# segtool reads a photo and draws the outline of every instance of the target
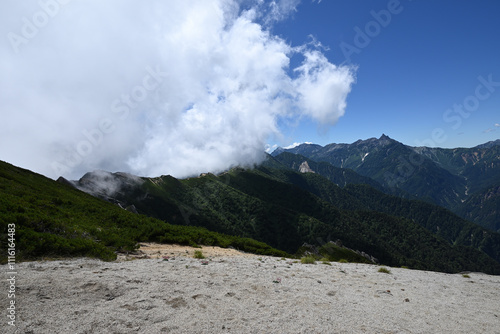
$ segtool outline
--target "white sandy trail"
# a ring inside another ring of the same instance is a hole
[[[307,265],[271,257],[239,256],[213,257],[206,265],[200,260],[182,256],[183,249],[172,259],[145,259],[109,263],[86,259],[45,262],[17,263],[16,328],[8,327],[6,315],[7,299],[2,297],[1,333],[263,333],[500,333],[500,276],[471,273],[469,279],[460,275],[390,268],[391,274],[378,273],[379,266],[360,264],[326,264]],[[0,266],[3,274],[8,271],[6,266]]]

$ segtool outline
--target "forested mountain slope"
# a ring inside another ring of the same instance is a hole
[[[169,176],[154,178],[143,178],[143,182],[129,189],[127,181],[124,188],[113,186],[113,193],[105,194],[108,199],[125,207],[133,205],[138,212],[177,224],[202,226],[218,232],[256,239],[286,252],[295,252],[304,243],[320,246],[326,242],[340,240],[345,246],[371,255],[384,264],[450,272],[473,270],[496,272],[500,269],[500,263],[477,249],[458,243],[453,244],[408,218],[374,210],[359,201],[351,201],[355,196],[321,176],[311,173],[299,173],[285,169],[261,167],[253,170],[235,169],[221,175],[205,174],[198,177],[180,180]],[[100,171],[97,176],[90,172],[75,184],[85,190],[85,185],[103,184],[103,179],[118,181],[121,176],[109,172],[105,178]],[[315,188],[311,185],[311,177],[322,178],[314,181],[324,186]]]
[[[138,242],[152,241],[168,243],[215,245],[226,247],[230,246],[255,253],[283,256],[287,254],[255,240],[245,239],[214,233],[200,227],[172,225],[157,219],[129,212],[116,205],[91,196],[74,188],[32,172],[0,161],[0,247],[1,253],[0,262],[7,262],[8,237],[8,229],[14,229],[15,249],[15,261],[81,256],[95,257],[105,260],[115,260],[117,251],[132,251],[138,248]]]
[[[278,159],[294,160],[290,157],[282,158],[285,153],[303,156],[318,163],[328,163],[337,168],[347,168],[363,176],[368,177],[380,184],[385,192],[407,198],[423,200],[449,209],[465,218],[494,231],[500,231],[500,221],[497,216],[500,199],[494,189],[500,185],[500,141],[491,142],[471,148],[462,148],[450,149],[407,146],[384,135],[377,139],[360,140],[351,144],[331,144],[324,146],[305,144],[289,149],[277,149],[272,155]],[[329,173],[324,166],[315,171],[329,178]]]

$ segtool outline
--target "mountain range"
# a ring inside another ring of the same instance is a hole
[[[57,182],[18,167],[0,162],[0,221],[3,225],[16,224],[22,258],[29,259],[50,256],[92,256],[111,260],[116,251],[135,251],[138,242],[147,241],[218,245],[264,254],[279,255],[313,253],[334,260],[347,260],[446,272],[477,271],[500,275],[500,235],[498,231],[498,155],[499,143],[493,142],[470,149],[450,149],[417,148],[406,146],[384,135],[378,139],[374,138],[349,144],[332,144],[325,146],[306,144],[290,149],[278,149],[261,164],[250,169],[234,168],[218,175],[208,173],[185,179],[177,179],[168,175],[150,178],[104,171],[89,172],[75,182],[60,177]],[[0,244],[5,247],[3,236]]]
[[[376,161],[373,157],[388,157],[394,160],[394,154],[409,154],[408,159],[418,154],[416,149],[409,148],[383,135],[380,139],[371,139],[350,144],[334,144],[324,147],[307,144],[296,147],[293,154],[288,150],[279,150],[268,156],[262,164],[252,169],[236,168],[219,175],[207,174],[181,180],[168,175],[155,178],[138,178],[129,174],[98,171],[86,174],[78,181],[59,180],[72,183],[76,188],[116,204],[124,208],[176,224],[200,226],[217,232],[255,239],[290,253],[295,253],[304,243],[320,246],[332,241],[384,264],[451,272],[481,263],[481,270],[493,272],[500,262],[500,234],[482,227],[459,216],[443,206],[436,205],[435,199],[455,200],[454,193],[447,188],[438,192],[439,196],[423,196],[404,187],[387,183],[372,176],[398,172],[398,167],[390,166],[387,160]],[[420,158],[422,161],[412,176],[407,173],[405,185],[416,185],[426,172],[436,173],[430,179],[438,185],[447,186],[448,180],[456,180],[455,187],[462,185],[463,180],[446,171],[428,158]],[[329,156],[331,161],[340,161],[342,167],[337,167],[327,161]],[[316,158],[306,158],[302,153]],[[344,157],[335,157],[338,152]],[[439,175],[447,178],[440,181]],[[441,168],[440,174],[434,171]]]
[[[386,193],[412,199],[418,199],[444,207],[467,219],[493,231],[500,231],[500,140],[491,142],[471,148],[460,148],[450,149],[407,146],[382,134],[380,138],[373,138],[366,140],[359,140],[351,144],[331,144],[324,146],[309,144],[304,144],[288,149],[279,148],[272,153],[275,158],[284,153],[290,153],[301,156],[317,163],[324,163],[318,173],[328,177],[328,172],[323,169],[329,165],[339,168],[349,169],[378,183]],[[294,164],[299,162],[294,160],[290,167],[298,170]]]

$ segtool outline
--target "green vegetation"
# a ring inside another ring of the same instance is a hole
[[[332,243],[328,243],[319,248],[319,253],[323,255],[328,261],[342,262],[342,259],[345,263],[349,262],[354,263],[372,263],[371,261],[355,252],[349,249],[336,245]]]
[[[477,223],[486,228],[493,231],[500,232],[500,179],[495,186],[490,185],[482,191],[479,191],[469,197],[461,206],[456,208],[456,213],[469,220]]]
[[[286,253],[254,240],[212,232],[201,227],[172,225],[160,220],[128,212],[113,204],[103,201],[72,188],[29,171],[18,168],[0,161],[0,263],[6,263],[8,243],[7,229],[9,224],[15,224],[16,261],[31,260],[45,258],[73,257],[82,256],[99,258],[105,260],[115,260],[117,251],[135,251],[138,247],[138,242],[151,241],[165,243],[176,243],[193,246],[208,245],[230,247],[257,254],[290,257]]]
[[[482,252],[500,263],[500,234],[490,231],[463,219],[446,209],[423,201],[410,200],[386,194],[368,185],[356,184],[349,184],[341,188],[330,182],[321,175],[310,173],[300,175],[287,171],[282,168],[278,174],[281,181],[293,184],[314,194],[337,208],[352,212],[354,216],[361,212],[377,212],[382,213],[418,224],[424,228],[436,237],[457,248],[462,248],[466,253],[471,250],[464,250],[471,247]],[[490,200],[481,202],[477,207],[487,204],[494,208],[494,200],[500,198],[489,195]],[[480,261],[484,264],[489,261],[483,256],[478,255],[481,259]],[[490,209],[491,217],[495,217],[498,212]],[[400,261],[399,265],[407,265],[411,264]],[[363,249],[357,248],[358,250],[362,250],[371,255],[375,255]],[[268,168],[268,173],[273,174]]]
[[[379,190],[384,190],[380,183],[368,177],[359,174],[350,169],[336,167],[329,163],[325,162],[318,162],[298,154],[284,152],[275,157],[269,156],[263,165],[268,168],[299,171],[299,167],[305,160],[312,170],[316,173],[326,178],[334,184],[344,185],[347,184],[360,184],[369,185]]]
[[[365,262],[371,264],[370,258],[388,266],[450,272],[481,271],[492,274],[500,274],[500,263],[487,256],[497,254],[500,260],[500,242],[496,242],[498,235],[467,224],[447,211],[425,203],[398,199],[363,185],[352,185],[342,189],[321,176],[313,173],[300,174],[290,170],[262,167],[252,170],[234,169],[218,176],[208,174],[200,177],[181,180],[168,176],[150,179],[119,192],[113,200],[121,203],[125,207],[133,204],[139,212],[148,216],[133,214],[114,205],[85,194],[70,187],[8,164],[0,163],[0,226],[5,231],[9,223],[16,224],[18,260],[39,258],[47,256],[91,256],[109,260],[114,259],[116,251],[134,251],[138,242],[151,241],[166,243],[178,243],[191,246],[210,245],[235,248],[257,254],[290,257],[287,253],[295,253],[305,243],[318,246],[315,260],[325,258],[331,261]],[[7,236],[2,234],[0,242],[4,249],[7,244]],[[341,241],[338,246],[329,240]],[[475,236],[469,243],[471,233]],[[6,260],[4,250],[2,261]]]
[[[373,138],[349,144],[332,144],[322,147],[318,145],[301,145],[285,151],[281,150],[268,164],[274,168],[280,168],[284,166],[297,170],[302,162],[306,161],[315,172],[342,186],[349,184],[366,184],[389,194],[426,201],[449,209],[463,217],[493,231],[500,231],[500,213],[498,209],[500,201],[499,183],[500,179],[500,146],[498,141],[475,147],[450,149],[406,146],[386,136]],[[342,171],[335,167],[343,167]],[[362,177],[370,180],[365,182]]]
[[[277,249],[293,254],[305,243],[319,246],[331,240],[340,240],[343,246],[351,251],[335,249],[330,253],[322,253],[318,258],[327,257],[337,261],[343,258],[351,262],[369,262],[369,256],[388,266],[398,267],[403,265],[416,269],[450,272],[481,271],[492,274],[500,273],[500,263],[486,255],[500,251],[500,242],[494,243],[500,235],[475,233],[474,244],[466,243],[466,236],[470,234],[465,221],[445,210],[427,203],[403,200],[382,193],[372,188],[360,185],[348,186],[343,190],[320,175],[311,173],[301,174],[290,170],[260,167],[252,170],[234,169],[218,176],[210,174],[194,178],[179,180],[169,176],[145,180],[144,184],[127,192],[120,192],[115,199],[127,206],[133,204],[139,212],[181,226],[200,226],[219,233],[258,240]],[[403,204],[402,208],[421,208],[398,211],[398,202]],[[377,206],[388,211],[378,213]],[[457,230],[449,231],[449,226],[456,226]],[[488,242],[476,244],[479,239]],[[434,225],[444,218],[443,224]],[[458,231],[460,237],[452,238]],[[191,238],[192,242],[196,243],[197,238]],[[163,242],[176,242],[170,239]],[[365,258],[361,253],[370,255]],[[440,234],[436,235],[437,226]]]
[[[205,259],[205,257],[202,252],[203,251],[197,250],[195,250],[194,255],[193,257],[197,259]]]
[[[305,256],[300,259],[302,264],[315,264],[316,260],[314,256],[310,255],[306,256]]]
[[[391,271],[384,267],[382,267],[378,269],[378,272],[383,273],[390,274],[391,272]]]

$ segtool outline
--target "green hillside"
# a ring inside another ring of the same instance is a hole
[[[412,199],[418,199],[444,207],[467,219],[493,231],[498,231],[500,223],[497,212],[498,196],[492,188],[500,183],[500,140],[469,148],[459,148],[451,149],[407,146],[384,135],[379,138],[372,138],[365,140],[359,140],[351,144],[331,144],[324,146],[309,144],[303,144],[290,149],[277,149],[272,155],[290,168],[295,168],[286,162],[294,162],[305,157],[319,163],[312,170],[330,179],[332,173],[319,164],[328,163],[332,166],[351,170],[380,184],[384,189],[376,188],[386,193]],[[295,154],[296,158],[291,157],[290,154]]]
[[[433,234],[442,238],[453,245],[471,246],[486,253],[495,260],[500,262],[500,234],[486,229],[462,218],[447,209],[422,201],[405,199],[383,193],[368,185],[358,184],[348,184],[342,189],[328,181],[321,175],[313,173],[306,173],[298,176],[297,173],[282,171],[279,178],[285,182],[294,184],[316,195],[340,209],[355,211],[359,210],[380,212],[394,216],[408,219],[424,228]],[[489,195],[489,199],[481,205],[491,204],[490,212],[498,213],[494,210],[495,198],[498,202],[498,196]],[[497,193],[498,189],[494,187],[490,193]],[[473,207],[480,207],[480,204]]]
[[[310,150],[307,149],[309,145],[302,145],[285,152],[299,154],[318,162],[325,162],[337,167],[348,168],[363,176],[372,179],[395,194],[399,191],[409,194],[412,198],[416,198],[449,208],[457,205],[464,196],[465,182],[462,178],[449,172],[427,157],[417,154],[413,149],[398,142],[386,136],[382,136],[378,139],[374,138],[362,141],[360,140],[352,144],[330,144],[323,147],[312,146]]]
[[[389,212],[376,212],[364,204],[367,199],[348,187],[342,189],[319,175],[311,173],[301,174],[290,170],[262,168],[252,170],[234,169],[218,176],[210,174],[182,180],[167,176],[156,178],[144,178],[139,182],[131,182],[127,175],[107,173],[105,178],[92,179],[96,175],[90,172],[79,182],[79,186],[100,187],[100,195],[124,207],[134,205],[134,210],[152,217],[128,212],[117,205],[93,197],[71,187],[67,183],[54,181],[0,161],[0,220],[3,233],[1,237],[2,254],[7,254],[7,225],[16,224],[16,260],[81,256],[87,256],[110,260],[116,259],[116,251],[134,251],[138,242],[151,241],[196,245],[200,244],[233,247],[250,252],[280,256],[296,252],[306,243],[319,247],[331,241],[375,258],[382,264],[448,272],[457,272],[466,270],[500,274],[500,263],[473,247],[447,241],[446,235],[437,235],[406,217],[399,217]],[[113,194],[103,191],[107,187],[103,180],[122,183],[123,187],[116,187]],[[335,253],[343,253],[342,249],[335,249]],[[479,247],[485,248],[492,246],[484,244]],[[2,255],[2,262],[6,262],[6,256]],[[331,258],[339,257],[332,253]]]
[[[469,220],[477,223],[481,223],[481,226],[500,233],[500,183],[497,183],[497,185],[488,187],[482,191],[473,194],[457,209],[457,213]]]
[[[500,273],[500,263],[474,248],[458,244],[454,245],[409,219],[371,210],[367,207],[360,209],[361,202],[356,203],[356,198],[321,176],[310,173],[302,174],[287,170],[261,167],[253,170],[234,169],[218,176],[209,174],[194,178],[179,180],[169,176],[147,179],[132,191],[117,191],[113,200],[124,205],[134,205],[139,212],[177,224],[202,226],[218,232],[256,239],[293,254],[305,243],[321,246],[329,241],[340,241],[344,246],[371,255],[384,264],[448,272],[457,272],[467,270]],[[324,185],[323,194],[315,194],[304,186],[309,183],[308,175],[312,175],[320,183]],[[80,184],[91,184],[92,174],[79,181]],[[332,204],[335,198],[345,204]],[[323,198],[326,193],[332,200]]]
[[[0,229],[1,262],[5,263],[7,259],[8,224],[15,224],[16,254],[16,261],[55,257],[64,257],[85,256],[99,258],[105,260],[115,260],[117,251],[134,251],[138,242],[152,241],[168,243],[181,243],[195,246],[199,244],[238,248],[245,251],[272,255],[285,256],[286,253],[272,248],[262,242],[215,233],[200,227],[171,225],[160,220],[141,215],[134,214],[68,186],[0,161]]]
[[[300,167],[305,163],[315,173],[319,174],[326,178],[333,183],[342,187],[348,184],[364,184],[372,186],[372,187],[381,191],[387,191],[387,189],[381,186],[381,184],[370,178],[361,175],[348,168],[338,168],[327,162],[317,162],[311,159],[309,159],[299,154],[294,154],[287,152],[285,152],[274,157],[268,156],[266,160],[262,165],[268,167],[278,169],[290,169],[296,171],[300,171]]]

